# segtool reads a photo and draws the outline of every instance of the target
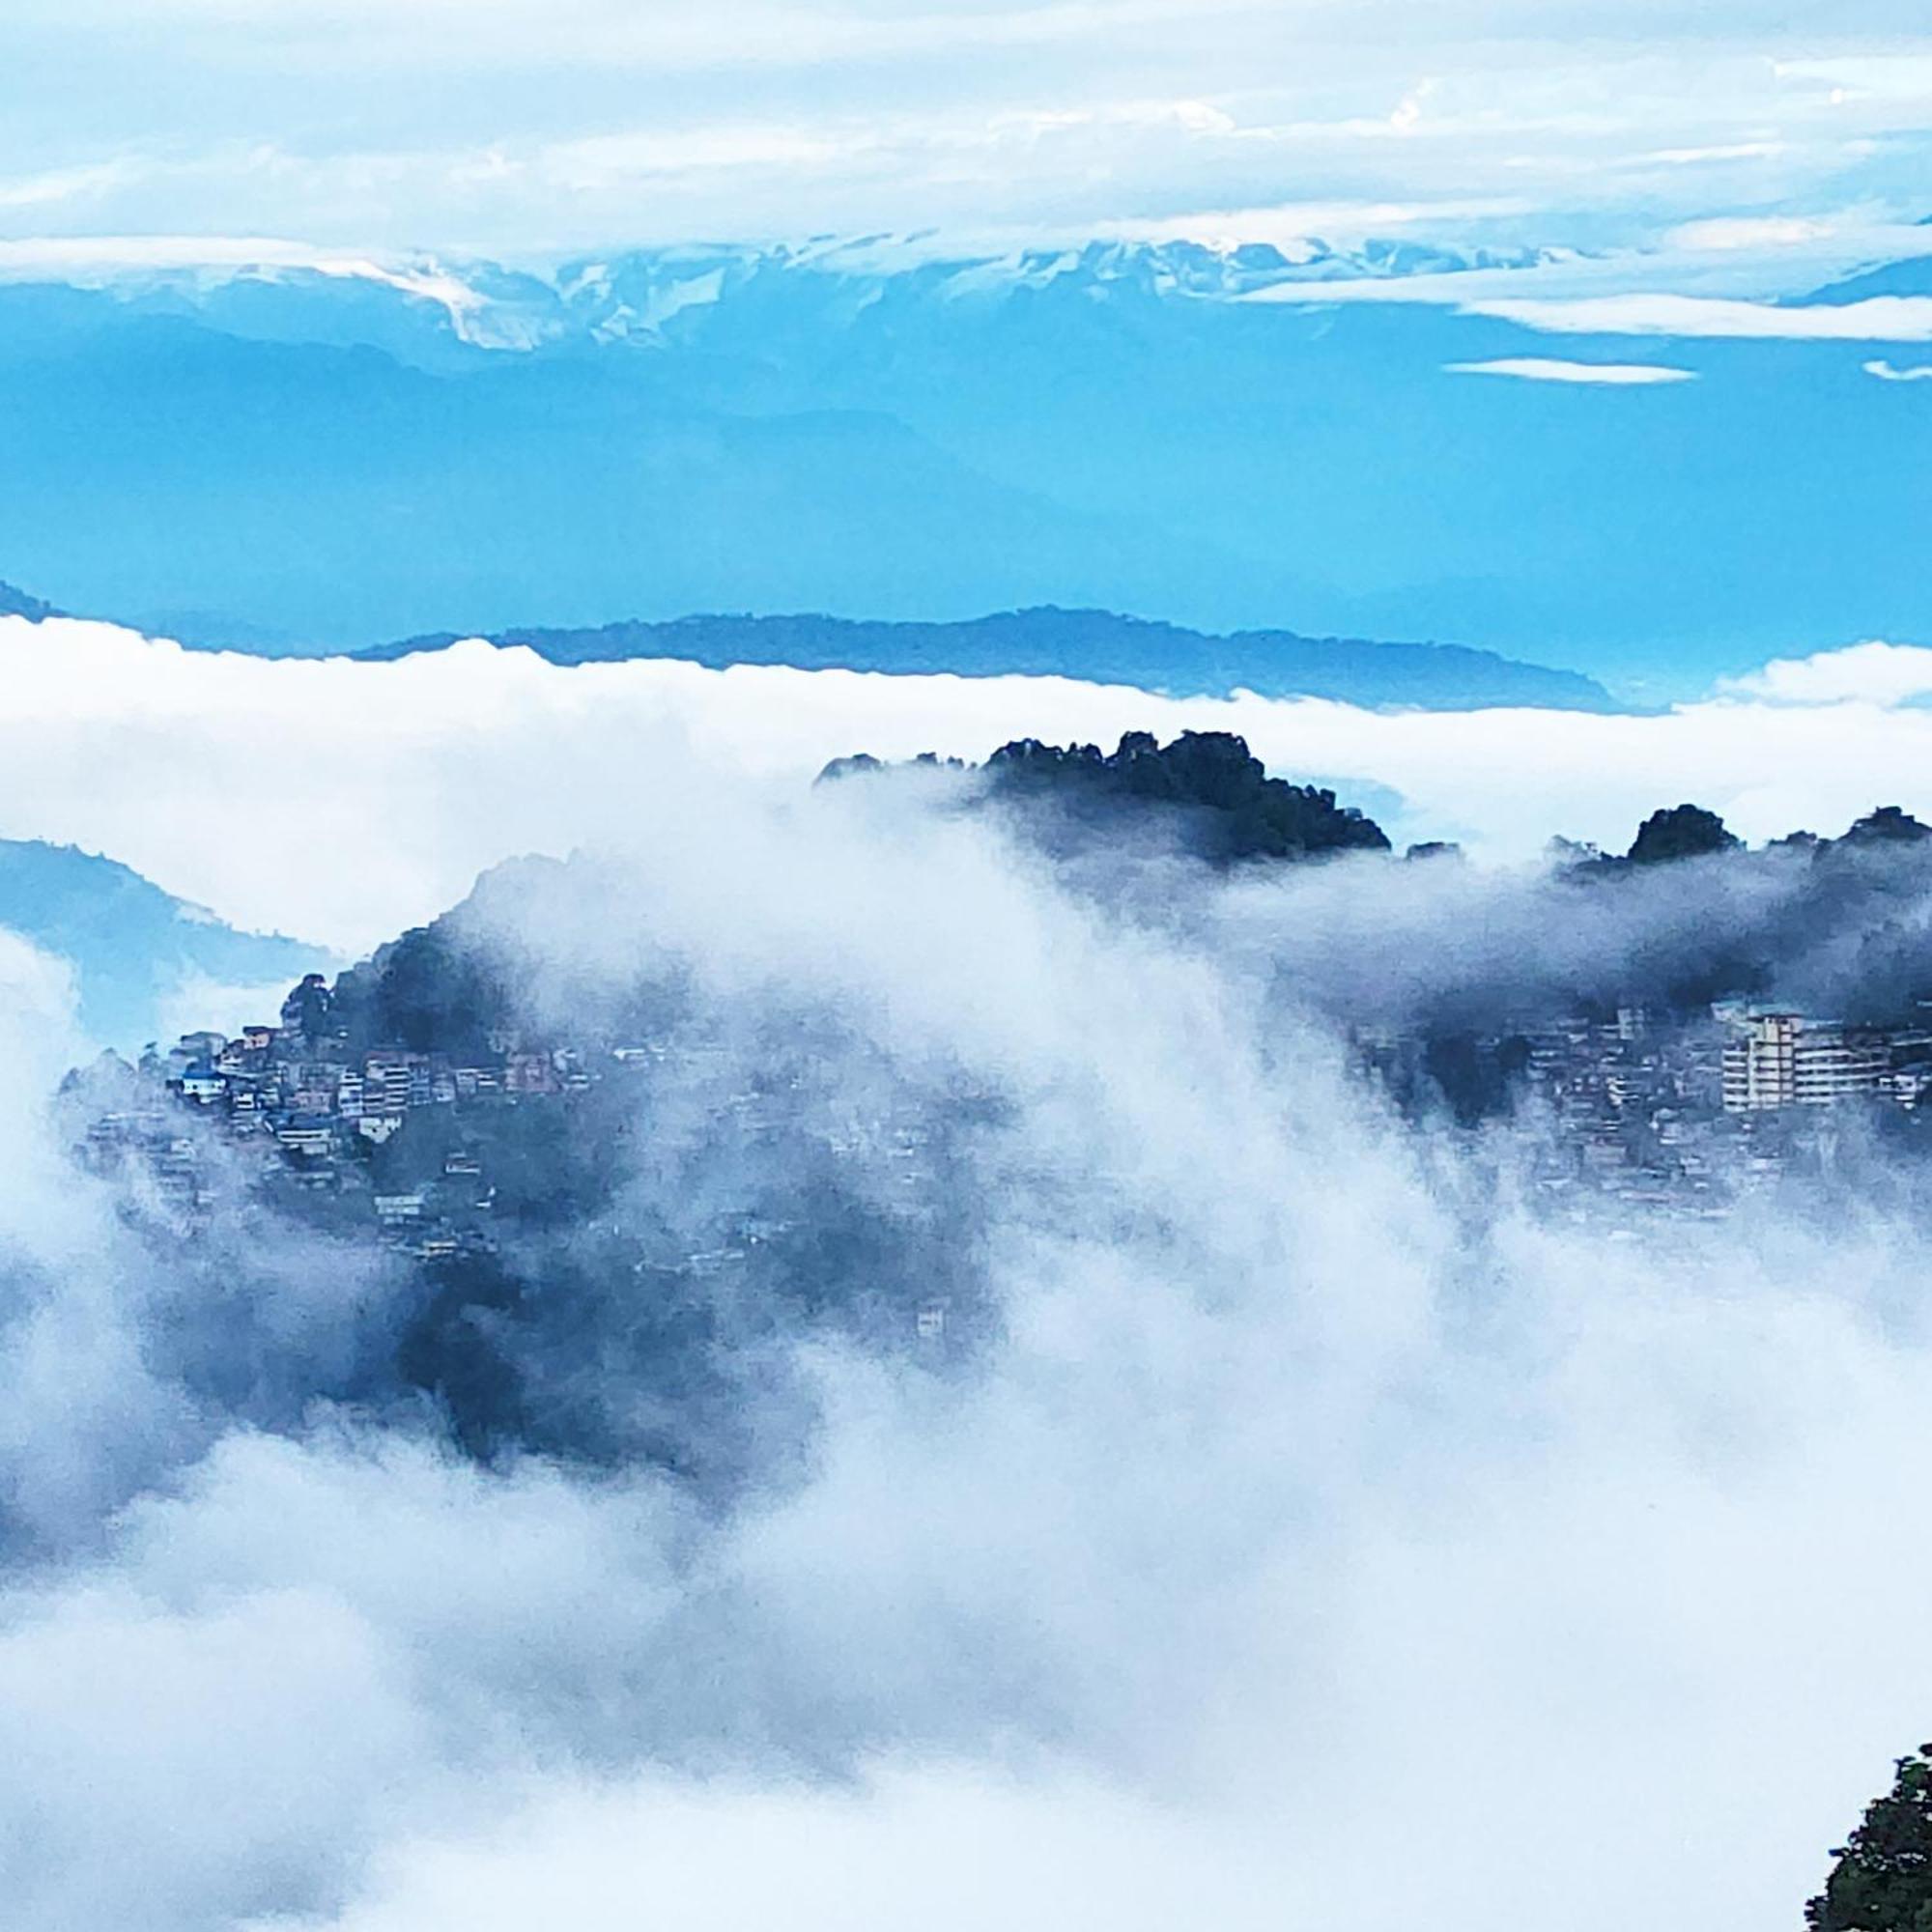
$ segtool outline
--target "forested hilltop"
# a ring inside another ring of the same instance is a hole
[[[57,613],[49,604],[31,595],[4,580],[0,580],[0,616],[19,616],[38,622]]]
[[[1150,732],[1128,732],[1110,755],[1092,744],[1056,747],[1031,738],[998,748],[977,772],[973,802],[1003,807],[1017,814],[1025,830],[1058,849],[1072,839],[1134,841],[1166,835],[1199,857],[1217,862],[1313,859],[1352,851],[1388,851],[1391,841],[1358,808],[1340,806],[1333,790],[1270,778],[1240,736],[1224,732],[1184,732],[1163,748]],[[820,775],[821,783],[889,770],[867,753],[832,761]]]
[[[793,1375],[779,1340],[810,1334],[924,1359],[936,1370],[975,1352],[1000,1321],[980,1254],[987,1205],[1038,1191],[1050,1216],[1054,1175],[1013,1160],[1004,1130],[1018,1100],[1006,1072],[896,1041],[858,1001],[802,991],[780,971],[720,980],[702,956],[665,938],[621,860],[582,857],[499,866],[459,906],[331,980],[310,972],[259,1026],[190,1034],[130,1065],[110,1056],[70,1079],[63,1099],[74,1145],[157,1248],[221,1279],[234,1322],[273,1321],[275,1273],[292,1241],[319,1243],[352,1330],[293,1377],[305,1396],[429,1414],[473,1456],[538,1452],[617,1464],[643,1457],[724,1497],[776,1449],[736,1423]],[[1811,1188],[1845,1184],[1858,1136],[1922,1153],[1932,1121],[1932,829],[1888,806],[1833,839],[1801,835],[1749,851],[1711,812],[1688,804],[1652,813],[1621,856],[1562,844],[1536,874],[1489,875],[1435,846],[1395,861],[1380,828],[1327,791],[1270,779],[1237,737],[1127,735],[1114,752],[1016,740],[975,768],[841,759],[816,796],[838,811],[903,787],[888,808],[980,818],[997,837],[1030,844],[1099,918],[1156,923],[1215,967],[1283,1040],[1317,1021],[1397,1110],[1426,1123],[1541,1122],[1527,1179],[1562,1213],[1618,1201],[1718,1216],[1780,1177]],[[1825,1086],[1733,1094],[1733,1054],[1750,1052],[1762,1002]],[[172,1342],[219,1376],[241,1343],[185,1331]]]

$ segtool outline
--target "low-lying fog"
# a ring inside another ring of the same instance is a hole
[[[1923,775],[1932,767],[1932,651],[1876,644],[1773,667],[1706,702],[1649,717],[1510,711],[1382,714],[1319,701],[1172,699],[1062,680],[911,678],[644,662],[566,668],[476,642],[383,666],[186,652],[104,624],[0,618],[0,754],[13,781],[0,804],[0,837],[48,838],[104,852],[237,925],[288,932],[354,954],[453,903],[484,867],[513,854],[663,838],[702,839],[707,804],[687,776],[694,760],[775,799],[791,799],[827,759],[863,750],[892,759],[929,751],[975,760],[1016,736],[1113,745],[1124,730],[1233,729],[1280,776],[1319,779],[1372,810],[1397,840],[1458,838],[1485,861],[1526,861],[1556,834],[1620,847],[1651,809],[1694,797],[1753,841],[1804,828],[1830,834],[1883,800],[1932,811]]]
[[[1924,713],[1735,697],[1664,719],[1366,717],[1329,706],[1182,705],[1065,687],[554,669],[472,652],[377,668],[176,657],[96,626],[0,627],[12,696],[0,738],[14,781],[0,831],[95,843],[233,919],[363,947],[437,911],[510,851],[598,849],[574,867],[511,872],[477,900],[478,926],[529,964],[528,998],[566,1004],[670,965],[729,1045],[668,1140],[629,1144],[620,1213],[675,1228],[759,1178],[713,1110],[799,1014],[824,1029],[824,1080],[985,1100],[946,1169],[944,1264],[984,1317],[971,1347],[938,1359],[816,1320],[715,1309],[721,1357],[668,1428],[732,1443],[732,1482],[709,1488],[623,1446],[639,1417],[635,1293],[585,1272],[593,1230],[558,1229],[543,1413],[615,1418],[593,1453],[560,1426],[477,1453],[371,1371],[407,1315],[379,1267],[266,1216],[240,1216],[192,1253],[144,1237],[67,1158],[45,1098],[80,1053],[59,967],[14,944],[0,957],[0,1851],[10,1921],[32,1931],[825,1926],[1574,1928],[1787,1925],[1932,1705],[1924,1230],[1845,1199],[1711,1224],[1634,1215],[1618,1229],[1555,1226],[1522,1204],[1511,1142],[1399,1121],[1349,1071],[1337,1026],[1350,1001],[1394,1010],[1693,943],[1715,900],[1697,868],[1566,924],[1538,878],[1378,861],[1223,879],[1147,854],[1103,892],[915,774],[809,791],[821,757],[1233,723],[1279,768],[1381,779],[1427,826],[1520,855],[1556,830],[1622,843],[1647,809],[1692,795],[1755,836],[1924,800]],[[1722,914],[1761,920],[1782,902],[1774,877]]]

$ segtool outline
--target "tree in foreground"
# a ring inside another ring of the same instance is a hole
[[[1932,1932],[1932,1744],[1925,1744],[1915,1754],[1899,1760],[1893,1790],[1871,1803],[1847,1844],[1834,1853],[1836,1861],[1823,1892],[1806,1905],[1805,1919],[1812,1932]]]

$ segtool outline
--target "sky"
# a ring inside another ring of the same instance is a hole
[[[936,230],[964,239],[1127,232],[1275,239],[1305,234],[1451,233],[1755,261],[1774,281],[1780,263],[1854,257],[1920,216],[1932,113],[1932,33],[1905,0],[1713,0],[1695,9],[1625,0],[724,0],[702,6],[593,0],[15,0],[0,29],[0,239],[222,237],[534,260],[622,243]]]

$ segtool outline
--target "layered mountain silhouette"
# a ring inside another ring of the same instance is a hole
[[[494,644],[526,647],[559,666],[666,658],[715,667],[760,665],[913,674],[1064,676],[1180,696],[1226,696],[1242,689],[1266,696],[1312,696],[1359,705],[1451,709],[1520,705],[1577,710],[1611,710],[1609,694],[1588,677],[1459,646],[1303,638],[1288,631],[1260,631],[1218,636],[1104,611],[1042,608],[951,623],[859,622],[821,615],[703,615],[658,623],[636,621],[586,629],[513,629],[494,635]],[[455,634],[443,633],[381,646],[358,655],[389,661],[455,642]]]
[[[537,616],[560,631],[739,609],[912,621],[1035,608],[1131,610],[1200,632],[1453,639],[1532,660],[1704,686],[1713,674],[1861,636],[1932,637],[1924,493],[1932,428],[1916,390],[1866,374],[1872,345],[1828,340],[1683,340],[1548,334],[1457,300],[1461,287],[1546,289],[1536,259],[1377,245],[1349,252],[1110,245],[983,259],[928,261],[879,247],[667,250],[574,264],[551,277],[465,265],[384,280],[286,271],[0,289],[0,414],[10,437],[0,494],[9,572],[56,603],[224,647],[353,649],[439,630],[494,635]],[[1662,362],[1695,379],[1639,387],[1468,376],[1464,366],[1542,360]],[[1918,289],[1922,270],[1898,264],[1825,293],[1833,301]],[[1363,288],[1426,277],[1439,300],[1364,301]]]
[[[0,840],[0,924],[69,963],[74,974],[81,1025],[92,1037],[121,1048],[135,1047],[158,1034],[165,1006],[184,985],[205,980],[220,986],[270,985],[329,963],[326,951],[283,936],[241,932],[163,890],[119,862],[70,847],[33,840]]]
[[[56,613],[51,606],[4,581],[0,581],[0,616],[19,616],[37,622]]]

